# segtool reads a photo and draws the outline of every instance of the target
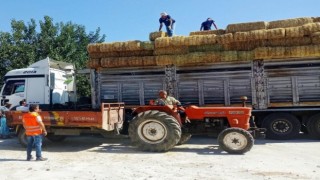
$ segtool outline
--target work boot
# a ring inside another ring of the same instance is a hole
[[[32,157],[34,156],[29,156],[31,157],[27,157],[27,161],[29,161],[35,158]]]
[[[40,158],[36,158],[36,161],[45,161],[49,158],[38,157]]]

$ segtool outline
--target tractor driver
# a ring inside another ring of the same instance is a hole
[[[169,105],[175,105],[182,108],[178,108],[178,112],[180,115],[181,119],[185,121],[186,122],[190,122],[190,121],[186,115],[185,111],[184,110],[181,106],[181,105],[180,101],[179,101],[173,97],[167,95],[167,92],[164,90],[160,90],[159,93],[159,98],[155,100],[154,105],[162,106]]]
[[[181,105],[180,101],[179,101],[173,97],[167,95],[167,92],[163,90],[160,90],[159,93],[159,97],[157,100],[156,98],[155,105],[163,106],[166,105],[175,105],[179,106]]]

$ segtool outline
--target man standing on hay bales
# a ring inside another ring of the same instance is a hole
[[[200,31],[205,30],[203,31],[210,30],[211,30],[211,27],[213,24],[216,30],[218,29],[215,23],[213,22],[215,21],[210,18],[207,18],[207,20],[203,22],[202,22],[201,26]]]
[[[160,14],[161,16],[159,20],[160,24],[159,31],[161,31],[163,24],[163,22],[166,26],[167,33],[169,37],[172,37],[173,35],[173,31],[175,20],[171,18],[172,17],[165,12],[164,12]]]

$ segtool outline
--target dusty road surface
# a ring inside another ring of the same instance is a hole
[[[256,140],[255,145],[252,150],[244,155],[231,155],[221,151],[218,148],[216,139],[209,137],[192,137],[190,141],[186,144],[176,147],[170,151],[165,153],[157,153],[141,152],[130,145],[130,140],[125,138],[117,139],[108,139],[98,136],[84,136],[80,137],[73,137],[67,138],[64,142],[54,143],[47,141],[43,151],[43,156],[50,159],[44,162],[30,161],[25,161],[26,155],[25,149],[21,147],[16,138],[0,140],[0,180],[33,179],[45,180],[54,179],[123,179],[181,179],[185,180],[230,179],[300,179],[320,179],[320,141],[307,139],[303,136],[295,140],[280,141],[270,140]]]

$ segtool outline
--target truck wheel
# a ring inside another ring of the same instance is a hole
[[[253,146],[254,142],[254,139],[252,135],[247,131],[243,129],[239,128],[228,128],[224,130],[219,134],[218,139],[219,147],[223,150],[231,154],[243,154],[249,151],[250,151]]]
[[[152,111],[148,111],[140,113],[135,117],[133,119],[130,123],[129,128],[129,136],[131,139],[132,143],[140,149],[144,151],[149,151],[158,152],[167,151],[175,146],[179,142],[181,135],[181,129],[179,124],[177,120],[173,117],[163,112],[158,111],[154,110],[150,110]]]
[[[20,143],[23,147],[27,147],[28,141],[27,142],[27,137],[25,133],[26,132],[24,128],[20,128],[18,135],[18,139]]]
[[[45,137],[48,139],[53,142],[60,142],[66,139],[66,136],[62,135],[59,135],[49,134]]]
[[[189,141],[192,136],[190,133],[183,133],[182,132],[181,137],[178,143],[177,144],[177,145],[181,145],[187,143],[185,142]]]
[[[320,114],[315,114],[317,115],[312,116],[309,120],[307,124],[307,129],[311,137],[316,139],[320,139]]]
[[[286,113],[275,113],[268,116],[263,120],[262,124],[262,128],[266,128],[267,129],[266,133],[266,137],[270,139],[284,140],[285,139],[292,139],[296,137],[299,133],[300,132],[301,124],[298,119],[294,116],[290,114]]]

